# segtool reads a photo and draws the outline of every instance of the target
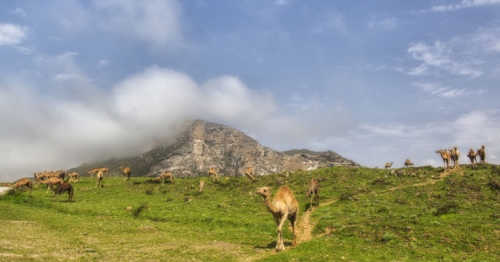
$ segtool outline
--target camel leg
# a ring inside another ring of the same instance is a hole
[[[292,234],[293,236],[292,247],[296,247],[297,243],[296,242],[296,236],[295,231],[297,219],[298,211],[297,209],[297,212],[295,216],[291,218],[290,217],[290,221],[292,228]]]
[[[285,247],[283,241],[282,228],[288,216],[288,212],[285,212],[281,218],[279,219],[278,232],[278,240],[277,244],[276,249],[277,252],[285,250]]]

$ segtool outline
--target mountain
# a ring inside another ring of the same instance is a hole
[[[305,170],[310,170],[323,167],[340,166],[359,167],[360,165],[331,151],[321,152],[315,152],[303,149],[279,152],[263,146],[253,139],[242,132],[227,126],[201,120],[189,121],[172,139],[157,142],[153,149],[136,156],[85,163],[68,171],[73,171],[86,175],[85,171],[97,167],[108,167],[111,175],[120,175],[118,168],[122,166],[129,166],[132,170],[132,176],[155,176],[166,169],[173,172],[175,177],[182,177],[205,176],[209,167],[215,167],[222,176],[239,176],[244,174],[245,167],[252,166],[256,175],[264,175],[286,171]]]

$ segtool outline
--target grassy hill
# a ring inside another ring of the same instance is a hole
[[[250,185],[243,177],[222,178],[219,184],[205,178],[176,179],[174,184],[166,183],[161,185],[145,177],[134,177],[129,182],[117,177],[104,178],[104,188],[96,188],[94,179],[86,178],[75,184],[74,202],[68,202],[65,194],[59,203],[41,186],[34,190],[31,197],[28,192],[12,191],[0,197],[0,261],[51,261],[55,260],[106,261],[352,261],[500,261],[500,255],[500,170],[497,166],[481,165],[474,168],[467,166],[444,172],[443,168],[411,168],[392,174],[390,170],[363,168],[346,168],[338,167],[258,177],[258,181]],[[298,246],[290,249],[292,236],[287,221],[284,236],[287,249],[279,254],[274,251],[277,237],[276,227],[261,198],[255,194],[255,188],[269,185],[276,191],[280,185],[287,185],[293,189],[300,204]],[[320,180],[320,206],[308,211],[309,203],[305,198],[306,183],[312,176]],[[205,180],[205,192],[198,194],[199,179]]]

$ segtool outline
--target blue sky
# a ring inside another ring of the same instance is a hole
[[[154,140],[168,137],[184,118],[198,118],[227,125],[243,131],[264,145],[279,151],[300,148],[319,151],[332,150],[365,166],[382,168],[386,162],[394,162],[394,167],[400,167],[408,157],[417,165],[443,165],[436,150],[458,146],[462,153],[461,162],[468,163],[467,150],[486,146],[488,162],[499,164],[500,114],[498,103],[500,76],[500,0],[373,1],[279,0],[274,1],[130,0],[79,1],[33,1],[3,1],[0,10],[0,120],[0,181],[11,180],[41,171],[67,169],[88,161],[105,157],[127,155],[146,150]]]

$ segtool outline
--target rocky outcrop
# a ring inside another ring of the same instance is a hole
[[[230,127],[200,120],[190,122],[183,127],[177,136],[167,141],[161,141],[151,150],[134,157],[84,164],[71,170],[85,174],[84,170],[97,166],[104,166],[110,168],[110,172],[117,170],[119,166],[130,166],[132,170],[132,176],[155,176],[166,170],[172,171],[176,177],[206,176],[209,167],[215,167],[222,176],[243,176],[245,167],[252,166],[254,170],[254,174],[258,176],[285,171],[308,170],[333,166],[344,166],[359,167],[357,163],[346,159],[331,151],[323,152],[314,152],[306,150],[295,150],[284,152],[278,152],[263,146],[253,139],[242,132]]]

